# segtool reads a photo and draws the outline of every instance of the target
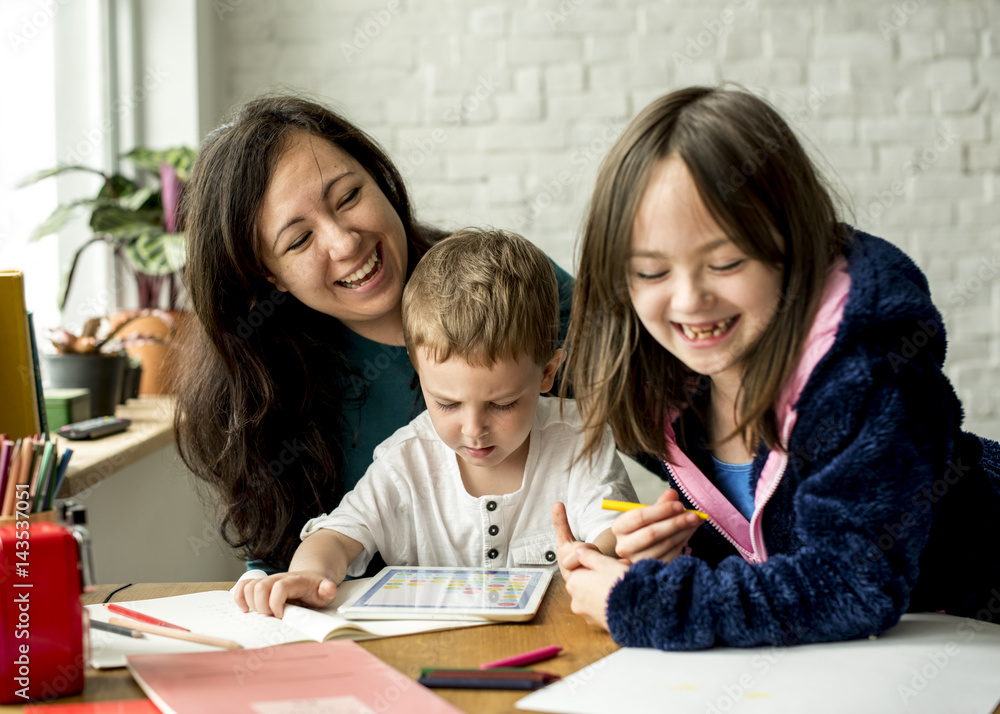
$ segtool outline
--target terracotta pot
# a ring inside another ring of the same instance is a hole
[[[139,359],[142,366],[139,387],[139,395],[154,394],[162,394],[166,392],[165,375],[166,365],[169,349],[167,345],[151,341],[142,341],[142,342],[126,345],[125,350],[129,356]]]
[[[181,311],[147,311],[127,311],[120,313],[112,318],[112,324],[117,324],[141,312],[146,313],[130,322],[120,335],[126,352],[129,356],[140,360],[142,368],[139,390],[140,395],[166,393],[168,389],[167,378],[173,353],[169,348],[169,344],[179,325],[188,318],[188,313]]]

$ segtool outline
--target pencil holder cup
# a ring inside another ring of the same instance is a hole
[[[37,523],[55,523],[59,522],[58,512],[54,509],[49,510],[36,513],[32,513],[27,516],[27,521],[32,524]],[[0,527],[5,526],[10,526],[15,525],[18,520],[25,520],[25,517],[13,515],[15,516],[0,516]]]
[[[85,670],[83,621],[80,594],[93,581],[87,529],[79,525],[80,516],[66,520],[67,510],[64,506],[63,513],[51,512],[27,514],[17,510],[13,519],[0,525],[0,703],[24,704],[33,700],[49,700],[83,691]]]

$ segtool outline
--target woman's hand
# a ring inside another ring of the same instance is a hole
[[[702,521],[698,514],[686,512],[677,492],[671,488],[662,493],[654,504],[623,513],[614,522],[612,530],[617,539],[616,554],[632,563],[645,558],[654,558],[669,562],[681,554],[688,541]]]
[[[598,546],[577,540],[571,532],[565,507],[563,503],[555,502],[552,509],[552,521],[556,536],[557,552],[557,561],[564,580],[568,578],[569,572],[581,566],[575,551],[580,548],[589,549],[600,552]]]
[[[580,547],[574,552],[579,566],[569,572],[568,576],[564,574],[567,592],[572,597],[571,606],[572,612],[583,617],[588,624],[595,625],[607,630],[607,602],[612,588],[625,574],[629,567],[629,563],[606,556],[597,551]]]
[[[321,574],[308,571],[278,573],[264,578],[250,579],[237,583],[233,593],[235,602],[243,612],[254,611],[264,614],[271,614],[280,618],[283,614],[285,603],[291,600],[297,600],[308,606],[319,607],[328,606],[335,598],[338,585]]]

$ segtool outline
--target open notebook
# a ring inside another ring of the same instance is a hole
[[[256,613],[243,613],[234,602],[230,591],[212,591],[155,599],[117,603],[134,610],[189,629],[194,632],[233,640],[248,649],[282,644],[339,639],[355,641],[490,624],[486,621],[416,620],[370,620],[362,622],[349,620],[336,612],[337,607],[368,587],[370,578],[343,582],[332,605],[322,610],[287,604],[282,620]],[[214,647],[152,635],[137,639],[91,629],[92,666],[99,668],[124,667],[126,655],[143,654],[218,651]],[[114,615],[102,605],[87,605],[91,619],[105,621]]]

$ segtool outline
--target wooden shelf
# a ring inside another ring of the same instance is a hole
[[[171,395],[145,395],[117,407],[116,416],[132,419],[132,425],[124,432],[92,441],[74,441],[60,439],[59,449],[69,448],[73,451],[65,480],[58,494],[59,499],[74,496],[99,483],[119,470],[144,458],[174,443],[173,418],[176,400]]]

